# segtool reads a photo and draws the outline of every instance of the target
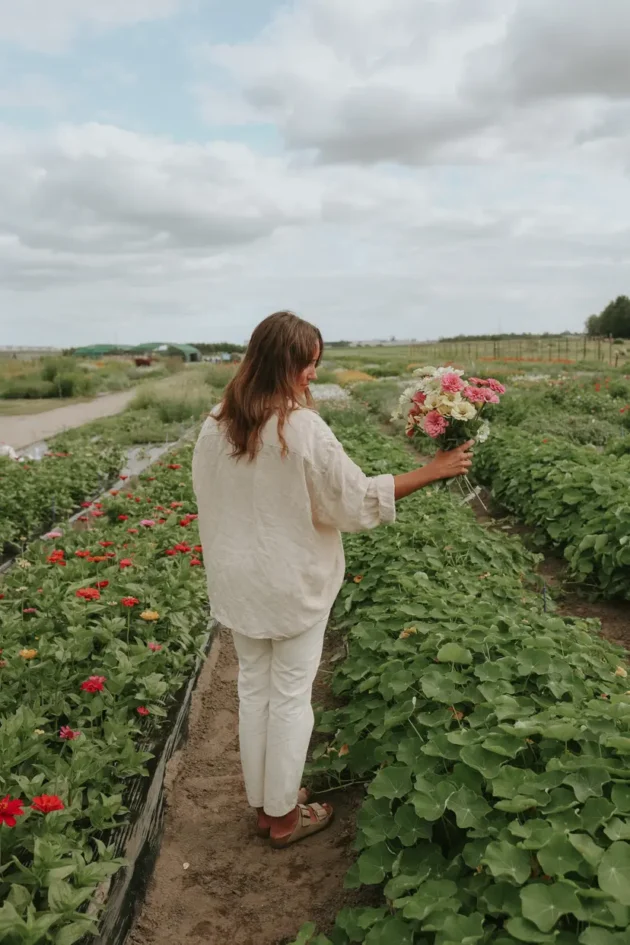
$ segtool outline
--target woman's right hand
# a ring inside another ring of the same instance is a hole
[[[467,474],[472,464],[472,455],[471,448],[474,444],[475,440],[470,440],[461,446],[447,451],[438,450],[434,458],[425,467],[435,481],[444,479],[448,479]]]

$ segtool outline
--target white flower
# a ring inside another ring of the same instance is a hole
[[[437,371],[436,367],[430,366],[426,366],[413,371],[414,376],[422,377],[425,376],[435,375]]]
[[[472,404],[465,401],[461,401],[452,404],[451,415],[455,420],[468,421],[473,419],[476,415],[476,409]]]
[[[31,567],[31,563],[25,559],[18,559],[16,562],[17,566],[23,569],[28,569]]]
[[[476,437],[476,441],[479,443],[484,443],[488,438],[490,434],[490,425],[488,421],[484,421],[481,425]]]

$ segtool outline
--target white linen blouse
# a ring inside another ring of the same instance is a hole
[[[262,447],[253,461],[230,457],[231,447],[214,416],[210,415],[202,428],[193,456],[193,483],[198,505],[199,524],[212,616],[224,626],[253,638],[284,639],[297,636],[327,617],[344,580],[345,562],[340,532],[357,532],[395,521],[394,476],[367,477],[349,457],[327,424],[313,409],[299,408],[292,412],[283,430],[289,453],[282,457],[276,416],[262,430]]]

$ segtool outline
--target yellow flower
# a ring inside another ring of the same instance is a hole
[[[615,676],[619,677],[626,678],[628,674],[626,670],[623,666],[619,665],[615,671]]]
[[[409,637],[418,633],[417,627],[413,626],[412,627],[406,628],[399,634],[399,639],[408,639]]]
[[[148,621],[154,621],[158,620],[160,615],[157,611],[145,610],[140,615],[141,619]]]
[[[28,660],[34,659],[38,655],[38,651],[35,649],[23,649],[18,653],[23,659]]]
[[[35,729],[37,730],[34,730],[34,734],[38,736],[41,736],[46,734],[44,730],[39,729]]]

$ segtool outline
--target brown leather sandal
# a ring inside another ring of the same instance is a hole
[[[266,822],[264,826],[260,824],[260,820],[259,818],[256,828],[256,836],[262,839],[269,839],[270,835],[270,825]],[[310,789],[306,787],[301,787],[298,793],[298,804],[308,804],[312,796],[312,793]],[[263,814],[263,821],[267,820],[266,815]]]
[[[317,803],[308,805],[298,804],[298,817],[296,825],[291,834],[285,837],[277,838],[271,837],[271,846],[276,849],[283,849],[307,837],[326,829],[332,823],[334,816],[334,811],[329,805],[325,807]]]

